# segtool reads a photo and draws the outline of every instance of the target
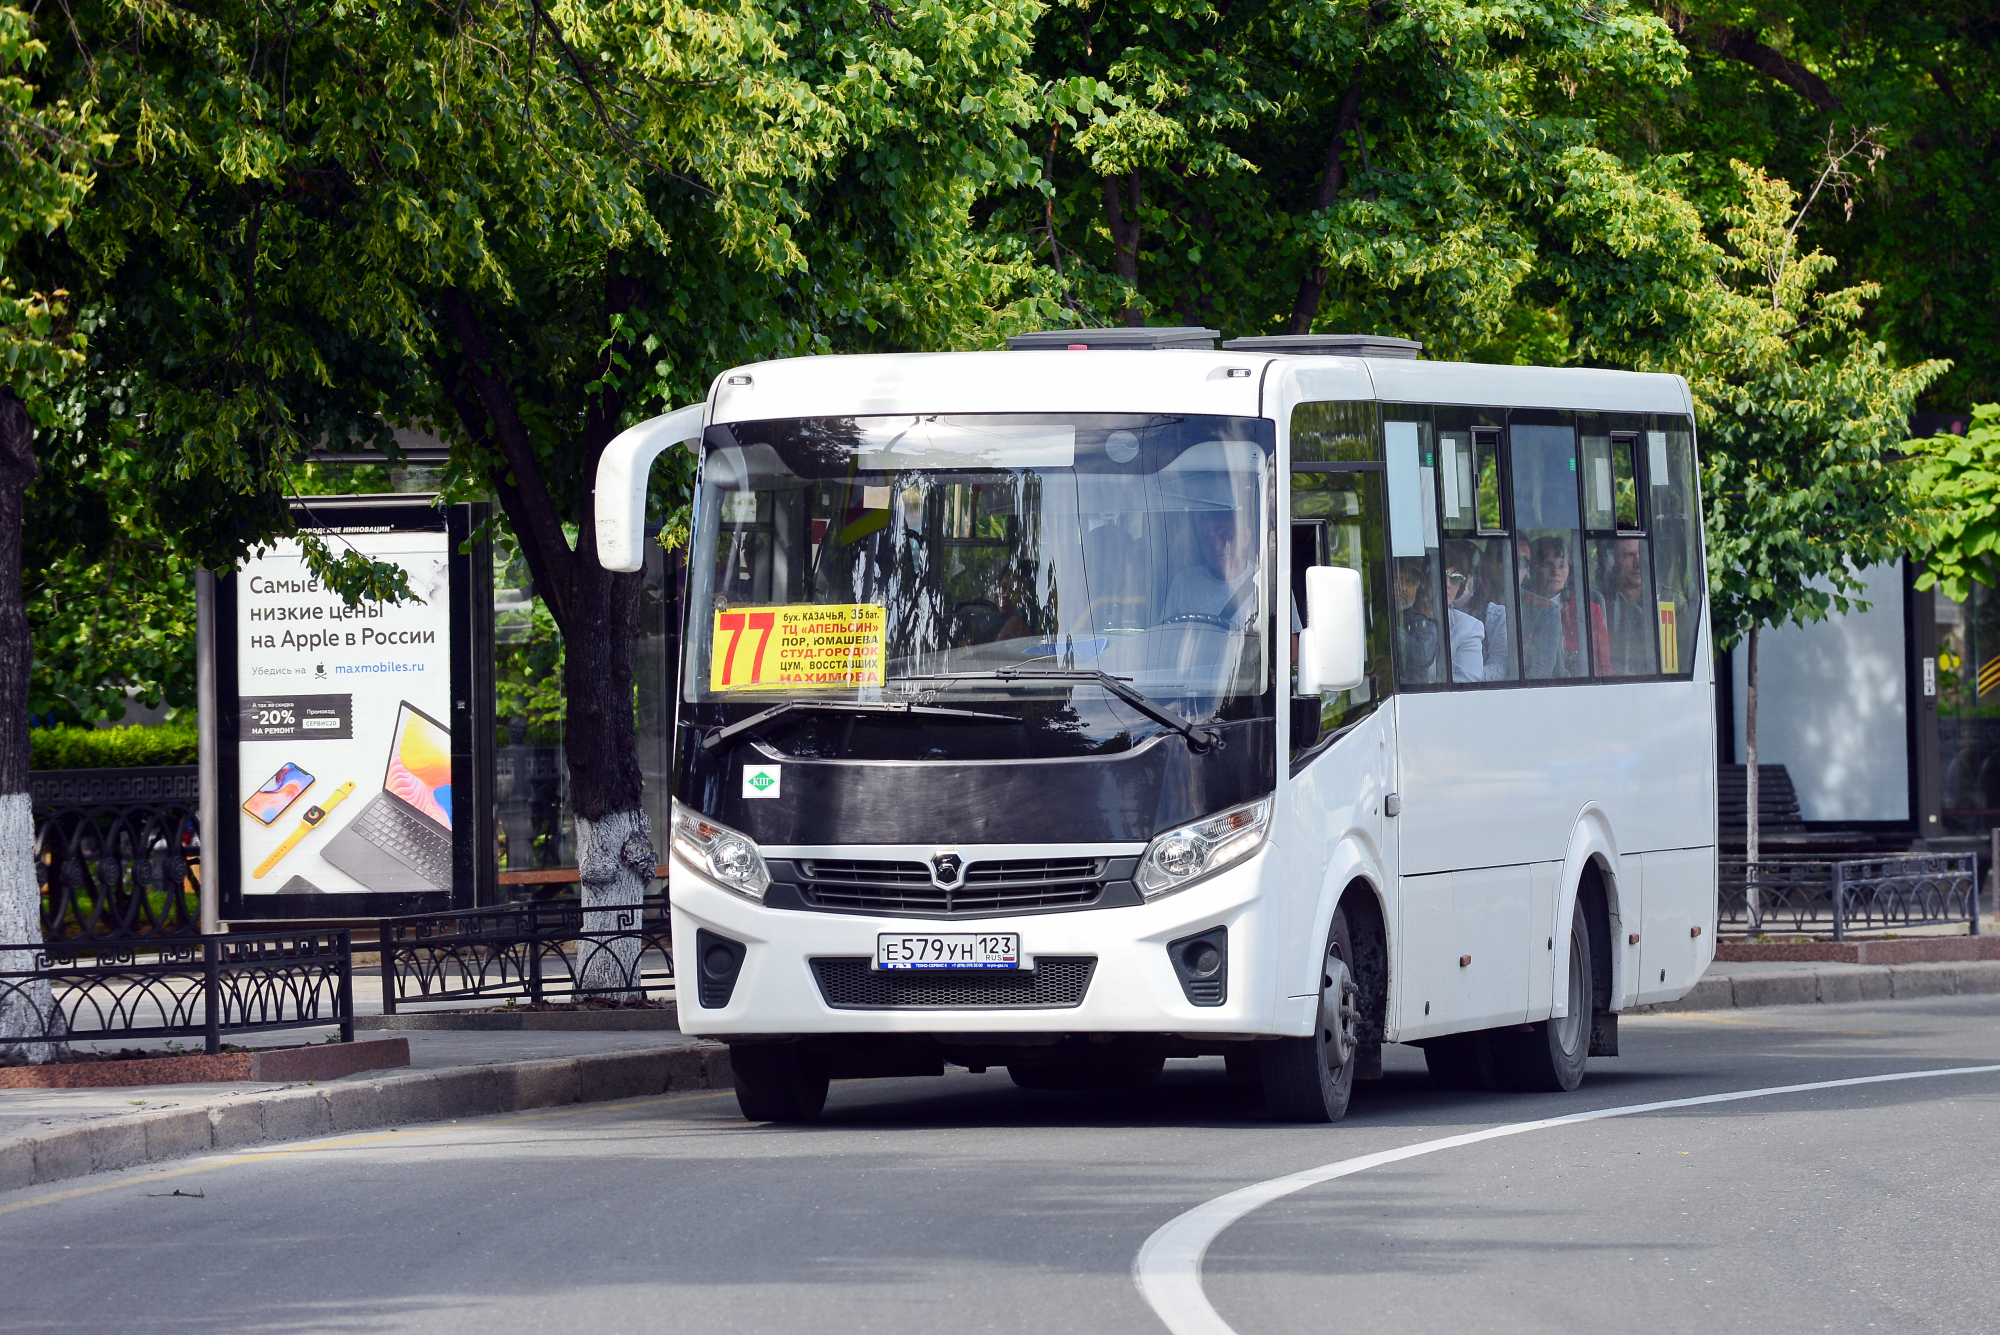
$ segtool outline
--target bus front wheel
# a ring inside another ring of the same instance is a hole
[[[798,1043],[730,1044],[730,1057],[739,1108],[748,1121],[801,1122],[818,1120],[823,1110],[830,1083],[827,1062]]]
[[[1354,952],[1344,906],[1335,912],[1322,961],[1320,999],[1314,1034],[1260,1043],[1257,1050],[1266,1108],[1274,1121],[1332,1123],[1344,1116],[1350,1099],[1357,1061],[1356,1027],[1360,1014],[1358,986],[1353,968]]]

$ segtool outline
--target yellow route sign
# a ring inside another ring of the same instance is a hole
[[[881,605],[792,605],[760,608],[741,608],[716,612],[711,651],[711,690],[724,691],[796,687],[854,687],[883,685],[886,608]]]

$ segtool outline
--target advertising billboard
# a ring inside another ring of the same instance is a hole
[[[458,550],[477,523],[468,506],[435,507],[427,497],[380,496],[301,501],[299,518],[336,550],[399,566],[413,597],[401,603],[363,602],[350,608],[308,569],[298,540],[284,540],[254,556],[218,588],[218,665],[224,704],[222,729],[224,912],[240,918],[352,918],[473,903],[479,837],[491,833],[468,789],[483,789],[475,757],[480,690],[471,667],[482,621],[470,559]]]

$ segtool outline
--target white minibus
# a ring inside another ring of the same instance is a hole
[[[1165,1059],[1221,1055],[1279,1120],[1338,1120],[1356,1080],[1379,1078],[1383,1043],[1420,1045],[1434,1080],[1450,1088],[1572,1090],[1589,1055],[1616,1055],[1619,1011],[1683,996],[1711,962],[1715,924],[1714,714],[1691,402],[1685,381],[1666,375],[1432,362],[1403,340],[1309,336],[1215,342],[1213,330],[1149,328],[1044,332],[999,352],[813,357],[742,366],[716,378],[708,400],[632,428],[605,450],[596,479],[596,547],[607,568],[639,568],[648,467],[666,447],[699,451],[673,768],[670,893],[683,1031],[728,1042],[743,1115],[763,1121],[818,1117],[831,1079],[1002,1067],[1025,1088],[1123,1088],[1157,1079]]]

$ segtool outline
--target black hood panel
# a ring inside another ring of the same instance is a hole
[[[747,739],[704,753],[696,730],[683,727],[675,788],[681,802],[768,845],[1138,842],[1213,812],[1268,794],[1275,788],[1275,721],[1265,718],[1219,724],[1224,746],[1195,755],[1178,735],[1163,734],[1134,749],[1104,756],[1020,761],[861,761],[804,759],[779,753]],[[782,765],[781,797],[743,799],[744,765]]]

